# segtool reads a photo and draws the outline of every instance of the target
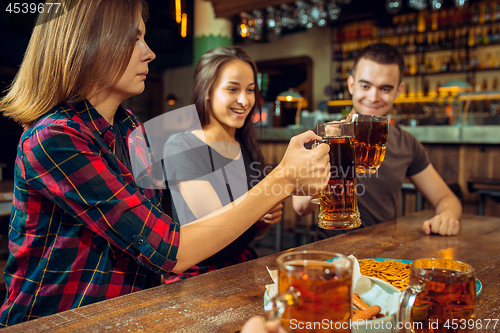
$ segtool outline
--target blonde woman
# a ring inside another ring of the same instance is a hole
[[[301,186],[317,188],[325,184],[329,169],[326,145],[311,151],[305,149],[303,143],[317,138],[311,131],[293,138],[280,165],[250,191],[246,197],[237,200],[232,208],[181,227],[162,212],[160,203],[161,191],[139,188],[131,172],[129,150],[134,148],[136,136],[130,134],[142,125],[132,113],[119,106],[124,100],[143,91],[149,63],[156,57],[144,40],[148,6],[143,0],[63,0],[59,13],[42,13],[39,17],[17,76],[7,94],[0,102],[2,113],[21,123],[25,129],[19,142],[16,160],[14,197],[9,232],[9,258],[5,270],[7,293],[5,301],[0,310],[0,325],[4,327],[147,288],[160,283],[160,275],[170,272],[179,273],[219,251],[238,237],[268,211]],[[270,191],[278,186],[284,191]]]

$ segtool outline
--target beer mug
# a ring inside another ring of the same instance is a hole
[[[265,309],[270,320],[280,319],[283,326],[288,330],[300,332],[351,332],[349,325],[351,317],[352,262],[346,257],[340,254],[321,251],[296,251],[282,254],[277,258],[278,268],[278,289],[279,295],[266,304]]]
[[[403,294],[399,313],[400,323],[403,327],[402,332],[422,333],[431,332],[435,333],[440,332],[474,332],[474,320],[476,304],[475,270],[468,264],[453,260],[434,259],[419,259],[412,263],[409,286]]]
[[[387,141],[388,139],[388,118],[381,116],[354,114],[349,114],[346,119],[347,122],[354,122],[354,136],[356,159],[356,172],[360,173],[375,174],[382,163],[385,157]]]
[[[354,123],[333,121],[325,124],[317,124],[317,135],[322,137],[323,140],[317,141],[312,145],[314,147],[324,142],[330,146],[330,158],[331,170],[330,179],[327,186],[321,191],[319,199],[313,201],[320,204],[318,219],[318,226],[325,229],[352,229],[360,226],[361,222],[357,203],[356,186],[356,176],[355,149],[353,135]]]

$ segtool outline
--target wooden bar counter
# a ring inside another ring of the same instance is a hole
[[[263,315],[263,297],[266,284],[273,283],[265,267],[277,269],[276,260],[278,253],[266,257],[198,276],[176,283],[161,286],[20,324],[3,329],[3,332],[196,332],[234,332],[240,330],[245,321],[253,315]],[[471,264],[476,270],[476,276],[483,284],[482,294],[478,298],[476,319],[500,319],[500,287],[499,283],[500,249],[500,218],[470,215],[465,215],[462,220],[462,229],[457,237],[448,237],[422,234],[421,227],[424,220],[431,216],[431,212],[425,211],[388,222],[354,231],[348,234],[302,246],[299,250],[322,250],[354,255],[358,258],[393,258],[414,260],[418,258],[435,257],[457,259]],[[480,330],[486,332],[500,331],[500,322],[495,329]]]

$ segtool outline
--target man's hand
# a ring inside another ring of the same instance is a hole
[[[428,235],[432,233],[437,234],[444,236],[452,236],[457,235],[460,229],[460,222],[457,220],[444,215],[438,214],[429,220],[425,221],[422,228],[424,233]]]

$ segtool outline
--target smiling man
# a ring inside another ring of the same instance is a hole
[[[413,135],[397,126],[390,125],[386,154],[384,161],[376,174],[369,175],[358,174],[358,184],[363,185],[358,187],[358,204],[363,227],[397,218],[397,202],[403,183],[408,178],[423,195],[434,207],[436,215],[422,224],[423,231],[427,234],[433,233],[445,236],[455,235],[459,232],[462,207],[458,199],[453,193],[431,164],[422,145]],[[360,51],[354,62],[352,74],[347,80],[348,88],[351,94],[354,107],[352,113],[381,116],[385,116],[392,110],[395,100],[404,89],[403,76],[404,58],[394,47],[386,43],[374,43]],[[305,203],[305,199],[294,197],[294,208],[300,215],[304,215],[312,211],[316,207]],[[320,238],[326,238],[339,234],[339,231],[319,229]]]

